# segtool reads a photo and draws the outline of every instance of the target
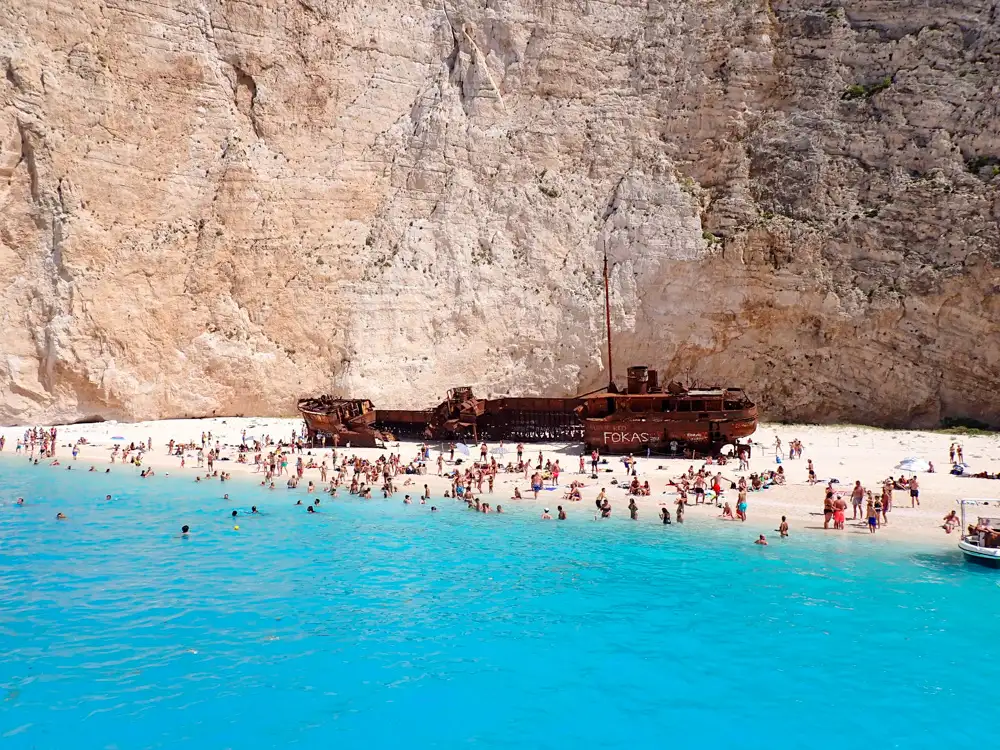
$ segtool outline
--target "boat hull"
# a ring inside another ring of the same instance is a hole
[[[962,540],[958,545],[964,556],[967,562],[991,568],[1000,568],[1000,549],[992,548],[985,548]]]

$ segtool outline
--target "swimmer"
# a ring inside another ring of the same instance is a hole
[[[259,514],[259,513],[256,506],[252,506],[251,513],[252,514]]]
[[[183,525],[181,531],[181,535],[184,536],[188,535],[190,530],[188,525]]]
[[[412,502],[409,495],[405,495],[403,502],[405,504],[412,504]]]
[[[106,501],[110,501],[112,500],[112,496],[109,494],[107,494],[105,499]]]
[[[319,498],[315,498],[314,501],[314,505],[318,506],[320,504],[320,500]]]
[[[195,480],[196,483],[201,481],[201,480],[200,476],[197,476]]]
[[[542,516],[541,517],[542,520],[551,520],[551,516],[549,513],[549,509],[544,507]]]
[[[314,506],[310,505],[311,506],[307,506],[307,512],[310,513],[314,513],[315,511]]]
[[[96,469],[95,466],[92,465],[89,470],[89,472],[93,472],[97,470]]]
[[[237,510],[233,510],[231,513],[232,518],[233,517],[235,517],[238,515],[238,511]]]
[[[109,468],[107,468],[105,472],[107,474],[111,472],[111,469]]]
[[[437,512],[439,510],[435,507],[437,506],[431,506],[430,510],[433,512]],[[499,507],[498,508],[498,512],[500,512]]]
[[[62,512],[58,512],[56,518],[58,520],[64,520],[67,518]]]
[[[558,512],[557,516],[558,520],[567,520],[567,515],[562,506],[557,507]]]
[[[302,505],[302,501],[300,498],[296,503],[297,506],[301,506]]]
[[[754,543],[756,545],[767,546],[767,542],[765,537],[762,533]]]
[[[789,526],[786,520],[786,516],[782,516],[778,531],[779,531],[780,537],[784,538],[789,536],[788,530]]]
[[[230,498],[228,493],[224,494],[224,500],[229,500]]]
[[[16,501],[16,505],[22,506],[24,505],[24,501],[23,497],[18,497]]]
[[[503,513],[502,505],[498,505],[496,509],[496,513]]]
[[[420,499],[420,504],[426,504],[426,498],[422,496]]]

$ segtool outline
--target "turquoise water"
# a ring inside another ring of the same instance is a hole
[[[868,538],[799,537],[758,549],[746,529],[710,524],[663,527],[651,520],[594,522],[581,511],[566,523],[536,521],[535,513],[517,509],[505,516],[473,514],[445,499],[438,514],[396,501],[324,501],[315,517],[292,503],[305,493],[268,492],[240,483],[198,485],[179,477],[140,479],[74,473],[4,461],[0,501],[0,748],[47,748],[456,747],[661,747],[671,744],[750,747],[940,746],[943,741],[981,741],[968,717],[992,699],[995,627],[1000,620],[999,574],[965,565],[957,553],[924,553]],[[253,504],[264,510],[262,517],[241,517],[236,532],[228,511]],[[177,536],[183,522],[194,528],[190,539]],[[10,504],[20,494],[29,500],[23,508]]]

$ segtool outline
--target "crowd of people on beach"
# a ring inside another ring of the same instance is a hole
[[[401,452],[384,453],[372,460],[341,450],[337,440],[329,451],[321,447],[317,455],[303,428],[283,440],[269,435],[248,439],[244,429],[239,446],[224,445],[210,432],[201,432],[200,441],[168,441],[167,452],[185,468],[192,452],[196,462],[196,482],[214,479],[229,481],[232,473],[216,467],[219,461],[229,461],[233,451],[239,464],[254,464],[254,472],[264,475],[259,486],[273,491],[282,479],[288,489],[296,489],[305,481],[307,494],[327,493],[336,498],[339,492],[367,500],[377,491],[386,500],[414,485],[414,478],[427,474],[431,466],[451,484],[442,497],[465,503],[467,509],[480,513],[504,513],[503,505],[490,501],[499,474],[523,478],[536,501],[542,492],[563,489],[562,503],[580,502],[588,480],[600,480],[603,475],[614,473],[614,466],[596,450],[579,455],[578,477],[563,487],[559,479],[565,472],[558,459],[547,459],[540,450],[535,461],[524,456],[524,444],[517,444],[513,461],[497,461],[505,456],[502,443],[492,454],[484,441],[479,447],[478,461],[455,457],[455,443],[440,451],[434,461],[427,443],[418,446],[416,454],[405,461]],[[700,469],[691,464],[684,473],[668,479],[664,492],[674,491],[676,500],[659,503],[658,519],[663,525],[682,523],[689,507],[715,505],[720,520],[747,522],[750,495],[787,482],[784,460],[800,460],[805,448],[800,440],[789,441],[786,454],[777,435],[774,444],[776,468],[727,478],[721,469],[735,456],[742,471],[749,471],[749,446],[737,446],[734,456],[705,456]],[[849,503],[852,519],[873,534],[888,525],[895,489],[908,492],[912,508],[919,507],[919,479],[915,476],[884,479],[872,490],[857,480],[849,491],[842,491],[836,478],[824,482],[823,530],[844,531]],[[639,479],[639,460],[628,454],[619,458],[626,479],[611,477],[595,498],[594,520],[612,518],[613,509],[607,486],[624,491],[629,519],[638,521],[640,508],[636,499],[654,495],[649,479]],[[27,429],[17,442],[16,452],[58,467],[56,427]],[[140,478],[154,477],[155,471],[143,466],[143,456],[154,448],[151,437],[144,442],[118,442],[110,449],[110,463],[128,464],[140,470]],[[807,460],[808,484],[820,484],[812,459]],[[432,499],[428,484],[424,483],[417,498],[422,506]],[[961,445],[951,445],[949,460],[963,462]],[[958,525],[953,513],[945,517],[943,527],[949,533]],[[777,530],[782,538],[789,535],[787,516],[782,516]],[[569,515],[563,503],[557,506],[556,520],[566,520]],[[317,498],[306,506],[309,513],[318,512],[321,501]],[[515,483],[511,501],[524,500],[520,487]],[[82,438],[71,446],[73,460],[86,440]],[[412,504],[416,489],[403,497],[403,504]],[[305,478],[305,471],[318,471],[318,480]],[[542,521],[553,519],[547,506],[541,514]],[[727,497],[727,490],[737,493],[734,502]],[[0,452],[6,441],[0,436]]]

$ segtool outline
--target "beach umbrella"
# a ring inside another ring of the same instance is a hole
[[[916,472],[927,472],[930,468],[929,462],[923,459],[912,457],[908,457],[901,461],[895,468],[904,471],[913,473]]]
[[[457,451],[466,456],[470,456],[470,450],[468,445],[464,443],[456,443],[455,446]]]

